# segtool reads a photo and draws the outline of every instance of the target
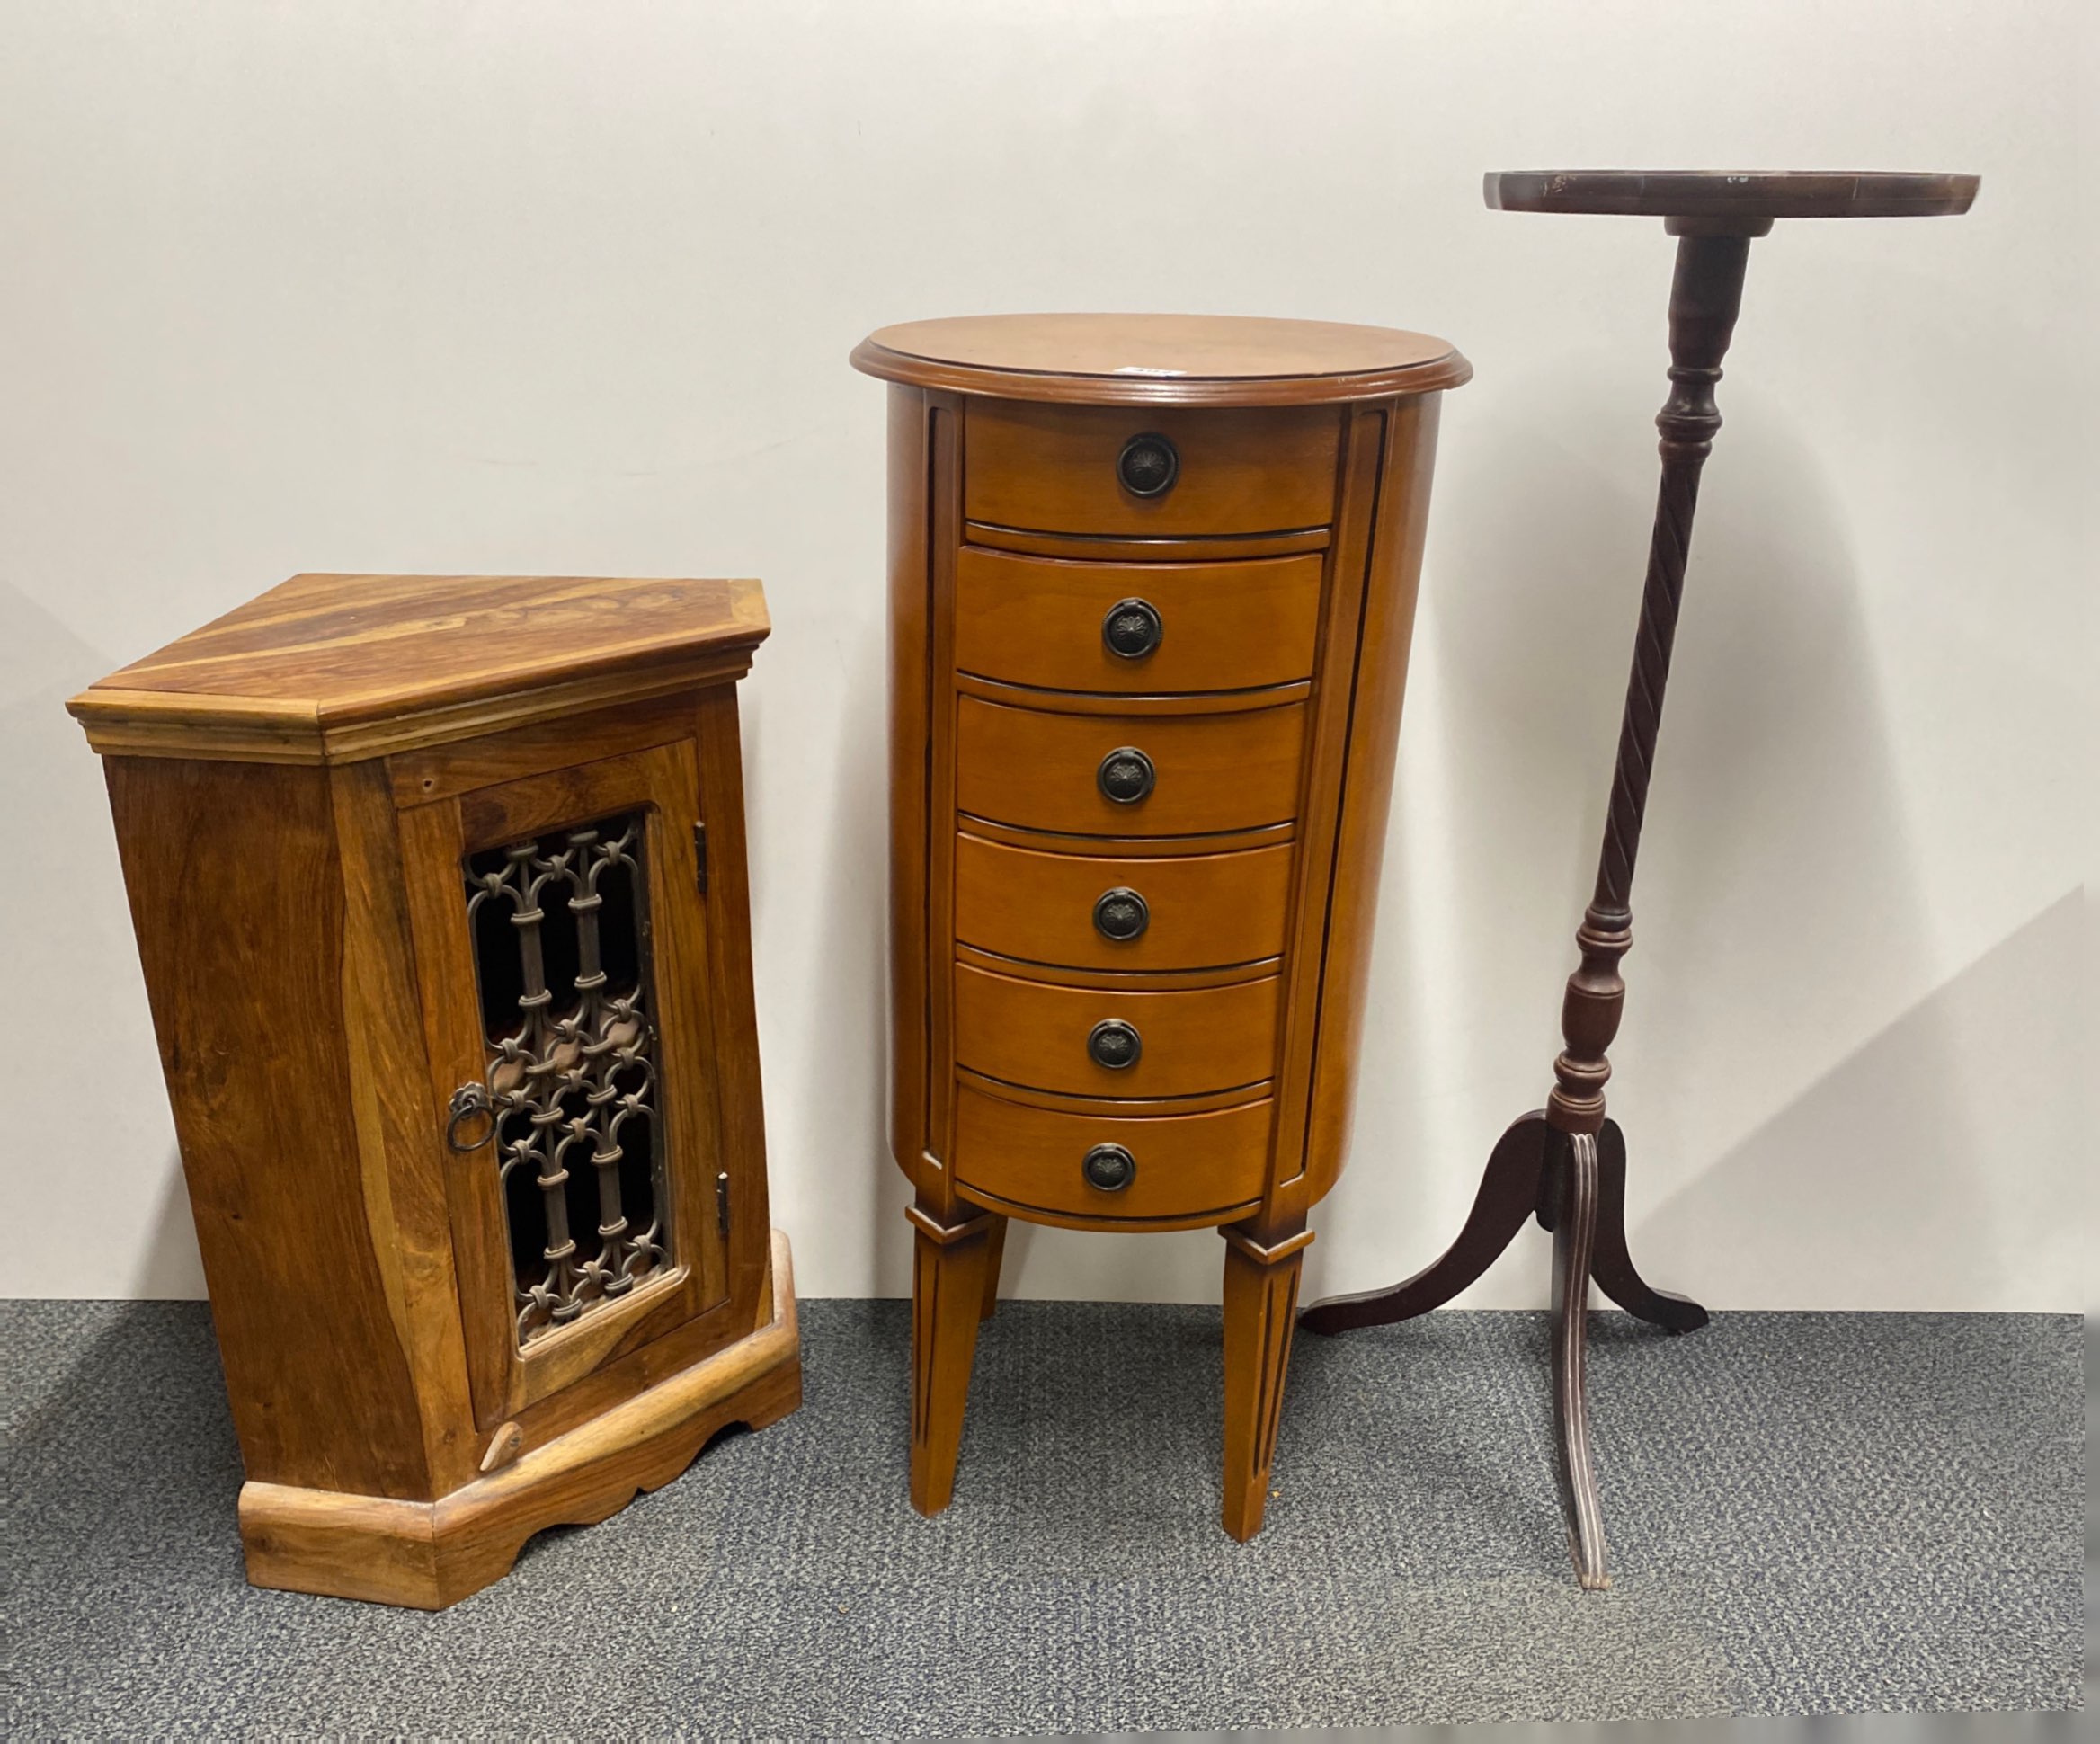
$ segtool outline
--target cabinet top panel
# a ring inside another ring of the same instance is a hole
[[[970,316],[909,323],[880,329],[856,348],[850,361],[866,374],[924,387],[1011,398],[1096,405],[1276,405],[1336,402],[1439,390],[1464,383],[1472,366],[1445,340],[1412,332],[1348,324],[1236,316],[1111,314],[1037,314]]]
[[[351,761],[740,676],[770,627],[757,580],[489,576],[419,576],[307,574],[296,576],[194,632],[104,678],[67,703],[99,752],[236,758],[286,763]]]

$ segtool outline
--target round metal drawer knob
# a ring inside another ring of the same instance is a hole
[[[1120,1144],[1106,1143],[1093,1146],[1082,1160],[1082,1171],[1090,1185],[1104,1192],[1120,1191],[1127,1188],[1135,1177],[1135,1163],[1131,1152]]]
[[[1125,746],[1110,751],[1101,761],[1096,776],[1100,793],[1113,803],[1130,805],[1140,802],[1152,794],[1156,783],[1156,769],[1148,755],[1137,747]]]
[[[1124,446],[1116,463],[1118,478],[1126,490],[1142,498],[1163,495],[1177,481],[1179,462],[1177,449],[1168,438],[1156,432],[1146,432],[1132,437]]]
[[[1133,1025],[1119,1019],[1107,1019],[1096,1024],[1089,1035],[1087,1048],[1090,1057],[1098,1064],[1109,1070],[1122,1070],[1135,1064],[1143,1054],[1142,1037]]]
[[[1093,910],[1093,920],[1096,930],[1105,938],[1116,942],[1126,942],[1140,937],[1149,926],[1149,908],[1143,897],[1135,890],[1126,887],[1117,887],[1105,892],[1098,898]]]
[[[1163,624],[1158,610],[1148,601],[1139,598],[1128,598],[1115,603],[1104,617],[1102,631],[1104,644],[1111,654],[1131,661],[1143,658],[1158,649],[1163,635]]]

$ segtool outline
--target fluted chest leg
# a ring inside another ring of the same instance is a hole
[[[1304,1229],[1265,1244],[1236,1226],[1222,1230],[1227,1244],[1224,1285],[1224,1432],[1223,1525],[1233,1538],[1244,1542],[1260,1530],[1266,1509],[1304,1250],[1313,1237]]]

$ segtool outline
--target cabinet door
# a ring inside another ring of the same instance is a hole
[[[402,813],[404,856],[437,1106],[447,1112],[447,1188],[476,1420],[485,1428],[522,1411],[725,1303],[727,1289],[718,1179],[723,1164],[707,917],[697,843],[701,787],[694,741],[688,740],[465,792]]]

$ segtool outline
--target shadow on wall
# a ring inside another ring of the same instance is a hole
[[[829,832],[822,857],[829,874],[821,892],[796,898],[796,913],[816,912],[818,935],[800,1008],[807,1021],[791,1065],[785,1049],[761,1050],[771,1085],[804,1077],[809,1088],[770,1149],[774,1192],[789,1174],[782,1160],[798,1159],[801,1191],[809,1197],[807,1216],[775,1213],[806,1259],[809,1277],[872,1277],[874,1294],[909,1294],[910,1258],[904,1183],[888,1155],[887,1022],[887,763],[885,666],[879,658],[842,663],[835,787],[823,813]],[[858,1239],[868,1243],[865,1269],[843,1250]],[[827,1259],[820,1250],[828,1241],[839,1250]]]
[[[2084,1154],[2076,1085],[2080,1055],[2077,1023],[2083,898],[2073,891],[1936,989],[1679,1188],[1634,1231],[1635,1252],[1700,1256],[1694,1285],[1703,1298],[1729,1304],[1764,1299],[1775,1268],[1800,1280],[1787,1305],[1837,1310],[1996,1303],[2006,1312],[2060,1312],[2059,1280],[2079,1264],[2090,1188],[2075,1160]],[[2006,1194],[1998,1160],[2011,1158],[2033,1191]]]
[[[202,1298],[208,1294],[179,1149],[171,1145],[157,1180],[157,1201],[131,1275],[118,1295],[152,1300]]]
[[[1805,1120],[1836,1126],[1816,1155],[1845,1150],[1864,1202],[1845,1211],[1845,1241],[1871,1246],[1886,1226],[1866,1208],[1902,1188],[1948,1226],[1982,1215],[1974,1173],[1949,1169],[1929,1181],[1899,1139],[1853,1148],[1892,1098],[1942,1132],[1966,1133],[1970,1088],[1945,1063],[1913,1053],[1877,1076],[1830,1073],[1918,1001],[1930,946],[1836,468],[1793,437],[1785,409],[1732,381],[1723,387],[1724,431],[1704,481],[1636,889],[1626,1019],[1614,1052],[1613,1109],[1628,1132],[1636,1256],[1658,1280],[1723,1305],[1794,1305],[1824,1300],[1829,1259],[1800,1240],[1813,1182],[1775,1179],[1731,1199],[1728,1215],[1642,1223],[1662,1200],[1695,1202],[1696,1185],[1806,1098]],[[1493,468],[1463,465],[1443,501],[1416,663],[1429,682],[1413,698],[1384,886],[1355,1161],[1329,1215],[1322,1291],[1369,1288],[1426,1265],[1456,1231],[1493,1135],[1548,1089],[1562,978],[1594,873],[1646,552],[1652,487],[1631,500],[1616,453],[1598,458],[1585,434],[1624,387],[1564,370],[1510,390],[1536,420],[1492,436]],[[1543,1305],[1546,1245],[1535,1231],[1464,1300],[1478,1305]]]
[[[0,581],[0,805],[26,850],[13,856],[0,943],[16,986],[51,990],[50,1020],[17,1023],[0,1076],[12,1128],[0,1169],[21,1227],[93,1233],[93,1240],[31,1242],[16,1258],[7,1294],[26,1296],[203,1296],[204,1286],[146,999],[99,760],[64,708],[65,699],[140,650],[95,647],[17,586]]]

